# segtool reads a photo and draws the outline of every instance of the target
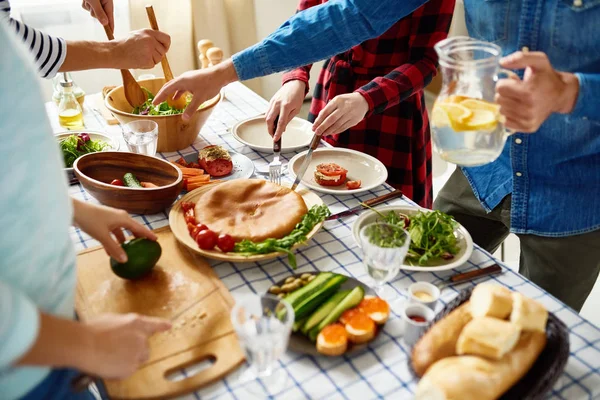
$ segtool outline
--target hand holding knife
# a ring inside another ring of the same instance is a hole
[[[312,159],[313,151],[318,147],[320,143],[321,137],[320,135],[315,134],[312,140],[308,151],[296,175],[296,178],[291,188],[292,191],[294,191],[302,179],[305,174]]]

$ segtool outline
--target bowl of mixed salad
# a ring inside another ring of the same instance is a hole
[[[86,154],[103,151],[119,151],[119,141],[112,138],[106,134],[94,131],[69,131],[59,133],[55,135],[64,160],[65,169],[69,174],[73,174],[73,165],[76,159]]]
[[[184,94],[178,101],[164,102],[158,105],[152,104],[154,97],[166,82],[163,77],[138,81],[140,85],[147,95],[147,101],[139,107],[132,107],[126,100],[123,86],[118,86],[106,94],[105,104],[108,109],[122,125],[136,120],[147,119],[155,121],[158,125],[158,137],[157,152],[173,152],[187,148],[195,141],[201,129],[212,113],[215,107],[222,98],[220,94],[202,104],[195,112],[190,120],[184,122],[181,115],[191,100],[189,96]]]
[[[473,252],[473,241],[468,231],[450,216],[440,211],[426,209],[414,206],[396,205],[398,206],[384,206],[364,211],[355,221],[352,228],[355,241],[360,246],[359,233],[362,227],[375,222],[383,222],[401,227],[407,231],[411,239],[411,243],[406,257],[401,269],[415,271],[424,271],[428,272],[448,270],[458,267],[467,262]]]

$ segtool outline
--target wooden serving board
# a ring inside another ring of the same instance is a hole
[[[161,258],[149,276],[138,281],[126,281],[114,275],[109,265],[109,258],[102,247],[87,250],[79,254],[77,262],[78,276],[76,299],[76,310],[80,319],[86,320],[104,313],[135,313],[169,319],[174,324],[171,330],[156,334],[149,339],[151,355],[147,363],[129,378],[118,381],[105,381],[108,394],[114,399],[165,399],[189,393],[222,378],[242,364],[244,357],[230,320],[230,311],[234,302],[233,298],[205,260],[195,255],[177,242],[168,226],[155,231],[162,249]],[[193,365],[204,360],[213,360],[213,365],[197,374],[178,381],[167,380],[166,376],[185,367]]]

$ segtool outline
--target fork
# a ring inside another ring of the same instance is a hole
[[[281,138],[278,140],[273,142],[273,150],[274,156],[273,160],[269,164],[269,178],[270,182],[281,185],[282,165],[280,160],[281,144],[282,141]],[[274,122],[274,132],[277,130],[278,116]]]

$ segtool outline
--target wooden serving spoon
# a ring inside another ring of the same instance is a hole
[[[137,107],[142,105],[147,100],[147,96],[133,76],[129,71],[125,69],[120,70],[122,77],[123,82],[125,97],[129,104],[133,107]],[[103,26],[107,36],[109,40],[114,40],[113,32],[112,31],[108,24]]]
[[[185,109],[187,105],[187,97],[185,93],[176,100],[174,100],[172,96],[167,99],[167,103],[170,107],[178,109]],[[161,60],[161,65],[164,73],[165,83],[166,83],[173,79],[173,74],[166,56],[166,53]],[[158,31],[159,29],[155,14],[152,5],[146,6],[146,8],[148,19],[153,30]]]

